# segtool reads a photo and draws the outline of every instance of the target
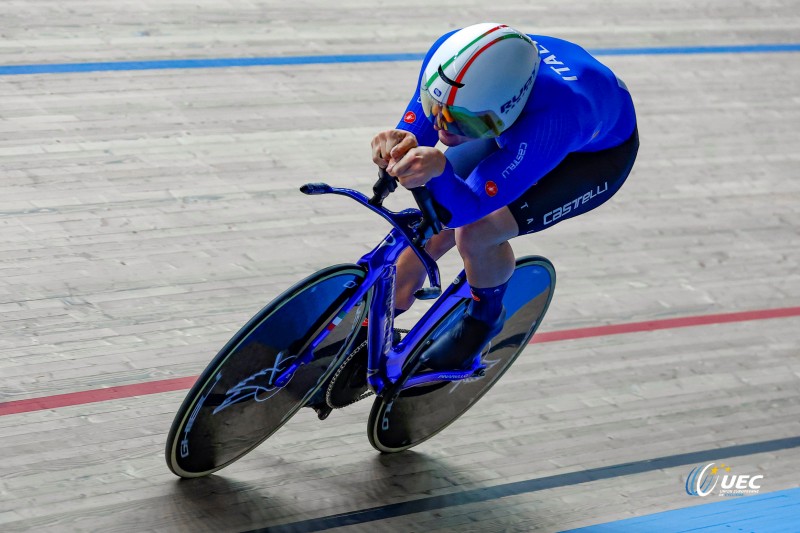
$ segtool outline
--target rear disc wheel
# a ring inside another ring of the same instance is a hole
[[[400,452],[422,443],[446,428],[478,401],[501,377],[528,344],[547,311],[555,286],[555,269],[546,258],[532,256],[519,259],[503,300],[507,313],[507,319],[502,329],[493,339],[481,362],[486,366],[485,376],[458,381],[428,384],[403,390],[396,398],[377,397],[373,405],[368,424],[368,438],[374,448],[384,453]],[[400,380],[404,381],[409,378],[428,342],[437,339],[459,321],[469,301],[465,299],[453,307],[420,342],[407,360]]]

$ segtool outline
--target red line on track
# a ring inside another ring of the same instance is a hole
[[[539,343],[611,335],[679,328],[684,327],[740,322],[800,316],[800,307],[782,308],[719,314],[692,316],[613,325],[599,326],[547,332],[537,333],[531,343]]]
[[[783,308],[663,319],[623,324],[589,327],[537,333],[531,343],[542,343],[593,337],[696,326],[792,317],[800,316],[800,307]],[[85,391],[0,403],[0,416],[23,413],[146,395],[188,389],[193,385],[198,376],[182,377]]]
[[[71,393],[7,402],[0,404],[0,416],[71,406],[132,397],[173,391],[187,389],[193,385],[198,376],[185,377],[139,383]]]

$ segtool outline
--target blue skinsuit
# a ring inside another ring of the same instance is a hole
[[[453,215],[447,226],[454,228],[473,222],[514,201],[555,167],[569,154],[575,152],[594,152],[618,146],[629,138],[634,130],[636,121],[633,103],[625,85],[607,68],[582,48],[567,41],[551,37],[530,35],[539,49],[541,64],[530,96],[522,113],[514,123],[495,140],[500,148],[481,161],[468,176],[457,176],[448,161],[444,172],[427,183],[435,199]],[[414,133],[420,146],[436,146],[438,134],[425,116],[419,98],[419,90],[422,74],[421,70],[416,92],[397,128]],[[423,69],[435,51],[452,32],[438,39],[428,52],[423,63]],[[490,180],[495,186],[486,187]]]

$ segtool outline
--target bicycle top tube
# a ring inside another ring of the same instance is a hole
[[[302,186],[299,190],[307,195],[336,194],[350,198],[379,215],[392,225],[414,251],[425,267],[431,287],[418,291],[417,298],[428,299],[438,297],[441,292],[441,283],[438,267],[432,257],[425,251],[424,246],[426,241],[425,236],[424,220],[421,211],[417,209],[406,209],[397,213],[387,209],[381,205],[375,205],[371,204],[368,197],[362,193],[351,189],[333,187],[324,183],[310,183]]]

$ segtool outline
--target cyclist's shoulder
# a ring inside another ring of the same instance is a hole
[[[593,106],[607,100],[615,101],[622,97],[620,81],[611,70],[579,45],[563,39],[545,36],[529,35],[536,44],[540,55],[540,65],[532,96],[525,111],[530,113],[538,108],[546,109],[572,105],[577,112],[583,104]]]
[[[592,70],[611,73],[610,69],[604,65],[586,49],[580,45],[564,39],[542,35],[532,35],[528,35],[534,43],[539,51],[539,56],[542,62],[542,67],[556,67],[551,69],[563,74],[562,78],[572,81],[570,77],[575,75],[577,70],[588,71]],[[564,67],[569,68],[573,73],[568,75]]]
[[[550,56],[559,54],[565,56],[585,56],[592,57],[590,53],[584,48],[578,44],[568,40],[552,36],[532,34],[527,34],[537,47],[542,59]]]

